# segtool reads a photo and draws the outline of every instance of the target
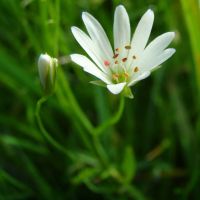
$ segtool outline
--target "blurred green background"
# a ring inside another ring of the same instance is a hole
[[[0,200],[40,199],[44,200],[83,199],[117,199],[121,200],[134,199],[142,200],[147,199],[158,200],[179,199],[200,199],[199,189],[200,183],[200,80],[200,7],[198,0],[97,0],[0,0],[0,7],[0,171]],[[37,66],[37,60],[40,54],[46,52],[55,58],[77,52],[85,54],[71,34],[70,27],[74,25],[84,28],[81,18],[81,11],[88,11],[101,22],[112,42],[112,31],[114,8],[122,3],[126,8],[129,15],[133,32],[140,18],[149,7],[155,11],[155,21],[150,40],[165,32],[176,31],[176,37],[171,46],[177,49],[176,54],[148,78],[140,82],[132,88],[134,96],[133,100],[126,99],[124,112],[120,120],[117,124],[107,127],[96,141],[91,139],[89,131],[91,123],[95,126],[109,120],[118,108],[119,104],[119,97],[111,94],[105,89],[93,85],[88,82],[95,79],[82,71],[79,66],[71,64],[61,66],[58,75],[57,84],[55,92],[42,107],[41,116],[45,126],[53,138],[70,152],[68,156],[59,151],[44,138],[35,120],[35,113],[36,103],[42,94],[38,77]],[[107,160],[107,164],[103,165],[93,150],[94,144],[99,146]]]

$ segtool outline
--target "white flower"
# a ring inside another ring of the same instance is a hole
[[[40,80],[42,87],[45,93],[46,94],[50,94],[54,88],[55,84],[56,75],[57,67],[57,59],[55,58],[50,57],[48,54],[42,54],[39,56],[38,63],[38,68]]]
[[[152,29],[154,19],[154,15],[153,11],[149,9],[142,17],[137,26],[132,38],[131,40],[131,34],[129,18],[125,9],[121,4],[115,9],[113,30],[114,32],[114,50],[113,50],[104,30],[97,20],[87,12],[83,12],[82,17],[84,23],[88,32],[89,36],[77,27],[72,27],[72,32],[75,38],[82,47],[87,53],[93,61],[93,62],[84,55],[76,54],[71,54],[71,60],[81,66],[83,70],[95,76],[106,84],[109,91],[114,94],[118,94],[124,90],[122,89],[128,88],[137,82],[149,76],[151,72],[175,53],[175,49],[171,48],[167,48],[175,36],[175,32],[168,32],[159,36],[147,45],[148,40]]]

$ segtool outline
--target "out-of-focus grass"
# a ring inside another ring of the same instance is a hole
[[[200,68],[199,70],[200,62],[200,35],[199,37],[200,27],[199,19],[200,17],[200,8],[198,4],[197,0],[193,0],[189,2],[185,0],[181,0],[182,8],[184,13],[183,15],[185,19],[188,30],[188,31],[190,38],[193,55],[195,66],[196,78],[198,83],[198,87],[200,87]]]
[[[199,123],[199,86],[200,24],[199,20],[200,12],[197,0],[188,1],[158,0],[132,0],[116,1],[90,0],[86,1],[80,0],[75,2],[71,0],[26,0],[0,0],[0,102],[0,199],[125,199],[200,199],[199,186],[200,182],[199,173],[200,162],[199,151],[200,140]],[[149,78],[139,83],[132,88],[135,98],[134,100],[126,100],[124,113],[119,123],[105,130],[101,141],[112,167],[105,169],[100,168],[99,161],[91,151],[92,145],[88,132],[90,128],[90,122],[82,123],[82,119],[87,116],[93,124],[97,125],[110,118],[118,106],[118,98],[110,94],[104,89],[88,84],[92,77],[85,73],[77,66],[71,64],[62,66],[60,70],[55,93],[42,108],[42,118],[46,127],[53,137],[68,150],[72,152],[72,160],[50,146],[42,136],[35,121],[35,105],[41,94],[36,65],[40,53],[47,52],[56,58],[74,52],[83,52],[71,34],[70,28],[73,24],[84,28],[81,18],[81,12],[87,10],[98,18],[105,28],[111,40],[114,7],[120,3],[124,4],[129,14],[133,30],[142,15],[149,6],[155,11],[155,21],[151,39],[164,32],[175,30],[177,34],[173,45],[177,50],[176,54]],[[120,179],[114,168],[117,168],[126,179],[128,187],[123,187],[113,180]],[[115,178],[110,178],[110,173]],[[105,173],[99,173],[100,169]]]

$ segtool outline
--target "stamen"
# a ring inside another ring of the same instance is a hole
[[[118,54],[114,54],[113,58],[115,59],[116,58],[120,55]]]
[[[119,51],[119,48],[116,48],[115,51]]]
[[[105,60],[104,63],[104,65],[108,67],[110,64],[111,63],[107,60]]]
[[[112,74],[112,78],[117,81],[119,80],[119,75],[117,74]]]
[[[126,45],[125,48],[126,49],[131,49],[131,46],[130,45]]]
[[[125,62],[127,61],[127,58],[123,58],[122,61]]]
[[[115,64],[118,64],[118,60],[117,61],[116,59]]]
[[[129,74],[125,72],[124,74],[125,78],[128,78],[129,76]]]
[[[134,54],[132,58],[135,59],[136,59],[136,56]]]
[[[138,66],[137,68],[136,66],[133,70],[134,72],[138,72],[139,70]]]

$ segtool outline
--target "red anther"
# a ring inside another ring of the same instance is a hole
[[[127,61],[127,58],[123,58],[122,61],[125,62]]]
[[[104,65],[108,67],[110,64],[111,63],[107,60],[105,60],[104,63]]]
[[[115,59],[116,58],[120,55],[118,54],[114,54],[113,58]]]
[[[118,64],[118,61],[116,59],[115,64]]]
[[[119,48],[116,48],[115,51],[119,51]]]

